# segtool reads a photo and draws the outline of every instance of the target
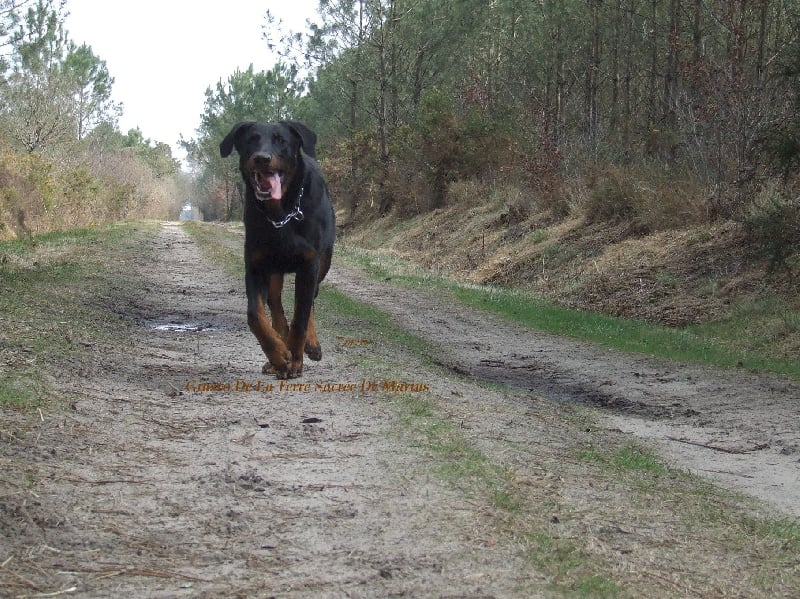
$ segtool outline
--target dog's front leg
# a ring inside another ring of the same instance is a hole
[[[319,269],[319,260],[314,260],[307,263],[297,271],[295,283],[295,303],[293,319],[291,324],[287,346],[291,354],[291,363],[289,369],[289,378],[302,376],[303,356],[314,299],[317,291],[317,277]]]
[[[282,292],[284,277],[283,273],[274,273],[270,276],[269,283],[269,289],[267,299],[267,303],[270,311],[272,322],[272,327],[284,341],[287,341],[289,328],[284,312],[282,301]]]
[[[246,289],[248,301],[247,317],[249,326],[262,348],[269,362],[262,369],[265,374],[275,373],[279,379],[290,378],[290,364],[292,357],[291,353],[284,342],[270,324],[268,320],[264,303],[265,288],[263,277],[249,273],[246,276]]]

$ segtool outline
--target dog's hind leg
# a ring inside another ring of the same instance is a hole
[[[316,331],[313,306],[309,318],[308,327],[306,335],[305,352],[309,359],[316,361],[320,361],[322,358],[322,349]]]
[[[305,353],[312,361],[320,361],[322,358],[322,349],[317,335],[314,316],[313,304],[310,313],[307,333],[306,338]],[[325,277],[330,267],[332,253],[332,249],[323,254],[320,261],[320,265],[315,293],[315,300],[319,290],[319,284]]]

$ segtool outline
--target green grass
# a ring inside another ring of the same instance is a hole
[[[719,320],[687,327],[687,332],[705,338],[712,338],[722,345],[729,348],[747,348],[741,351],[766,356],[779,352],[792,355],[800,351],[800,310],[789,305],[785,301],[773,298],[742,302],[733,307],[729,315]]]
[[[434,470],[441,478],[468,491],[479,490],[490,500],[491,504],[502,509],[518,510],[518,502],[501,469],[492,463],[487,456],[474,447],[464,435],[448,420],[442,419],[429,408],[422,416],[415,405],[422,403],[427,405],[428,399],[416,397],[403,397],[401,409],[403,426],[417,438],[421,447],[430,453],[436,466]]]
[[[15,369],[0,376],[0,408],[7,407],[22,409],[31,409],[42,406],[42,400],[46,395],[40,378],[31,369]]]
[[[243,237],[222,226],[190,221],[183,224],[184,229],[195,239],[208,257],[217,264],[223,267],[228,274],[244,277],[243,248]]]
[[[609,448],[603,448],[592,445],[578,450],[577,455],[578,459],[589,462],[614,474],[627,474],[636,476],[640,482],[644,481],[647,487],[647,481],[652,481],[661,477],[675,477],[676,473],[663,464],[654,451],[638,443],[629,442],[621,446]]]
[[[628,442],[621,445],[590,445],[580,448],[576,453],[577,459],[593,467],[602,477],[628,489],[632,501],[656,502],[674,509],[685,531],[736,554],[746,555],[750,552],[759,552],[770,559],[772,571],[764,573],[762,582],[767,589],[779,578],[781,568],[795,568],[797,563],[796,556],[800,548],[800,524],[793,518],[759,517],[749,514],[747,506],[755,505],[753,500],[741,494],[723,489],[703,478],[666,465],[652,449],[636,442]]]
[[[492,312],[534,329],[587,341],[611,349],[634,353],[641,353],[674,360],[728,367],[742,367],[755,371],[773,372],[800,378],[800,362],[791,362],[769,355],[767,345],[748,350],[741,349],[752,345],[752,338],[748,333],[745,321],[722,323],[684,329],[677,329],[637,320],[625,319],[564,308],[512,290],[480,288],[450,285],[453,296],[466,305]]]
[[[123,318],[112,313],[114,307],[108,298],[127,286],[125,261],[137,259],[141,251],[135,244],[141,232],[148,230],[148,225],[119,224],[115,225],[53,233],[0,243],[0,344],[4,365],[0,371],[0,406],[26,410],[53,404],[64,396],[58,391],[58,378],[79,362],[86,349],[116,342],[127,326]]]
[[[348,323],[347,330],[339,329],[358,338],[367,337],[371,344],[378,342],[387,345],[403,348],[418,356],[425,358],[433,353],[433,346],[425,340],[407,331],[393,322],[391,315],[372,306],[353,299],[345,294],[330,286],[322,285],[317,300],[318,308],[315,312],[315,316],[323,325],[329,322],[333,314],[340,320],[342,316],[346,314]]]
[[[440,414],[432,400],[415,396],[404,396],[396,399],[403,439],[410,440],[426,453],[426,462],[430,471],[472,501],[486,504],[494,516],[499,534],[525,540],[527,557],[537,569],[551,579],[550,587],[554,594],[569,597],[620,597],[625,595],[619,583],[606,573],[612,565],[590,555],[573,540],[560,538],[552,533],[549,522],[549,508],[530,501],[523,487],[517,484],[515,471],[498,465],[487,455],[474,446],[467,433]]]

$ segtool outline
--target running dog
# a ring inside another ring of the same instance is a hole
[[[220,155],[227,158],[235,148],[239,156],[240,170],[246,190],[244,203],[246,291],[248,303],[247,314],[248,324],[269,360],[263,367],[264,374],[274,373],[278,379],[290,379],[302,376],[304,352],[312,360],[321,361],[322,352],[315,328],[313,306],[321,282],[330,268],[335,237],[335,215],[324,178],[315,158],[316,133],[301,123],[284,121],[279,123],[240,122],[234,126],[220,144]],[[286,273],[295,273],[295,303],[291,327],[287,321],[280,298]],[[267,318],[265,302],[270,311],[271,324]]]

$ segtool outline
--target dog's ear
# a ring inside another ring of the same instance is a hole
[[[241,131],[252,124],[252,122],[239,122],[233,126],[233,127],[220,144],[220,155],[224,158],[229,156],[235,146]]]
[[[301,145],[306,154],[315,159],[315,149],[317,138],[316,133],[304,124],[296,121],[287,121],[283,123],[300,139]]]

